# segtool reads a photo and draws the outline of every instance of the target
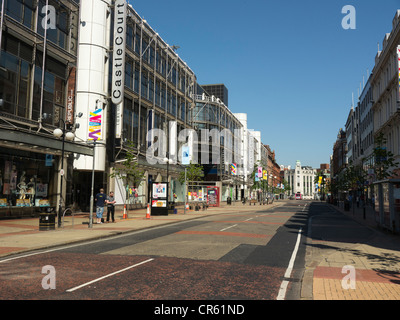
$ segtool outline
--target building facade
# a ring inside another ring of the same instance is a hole
[[[291,189],[291,194],[293,195],[300,192],[304,200],[305,199],[315,199],[315,182],[314,184],[315,178],[316,170],[309,166],[302,166],[300,161],[296,161],[296,165],[294,169],[290,169],[284,170],[284,178],[288,183]]]
[[[72,175],[73,154],[92,155],[92,148],[65,133],[75,131],[77,120],[73,111],[75,92],[79,14],[79,2],[71,0],[25,1],[3,0],[2,4],[0,36],[1,47],[0,68],[0,217],[32,216],[49,207],[57,208],[60,203],[64,206],[74,202]],[[62,129],[64,138],[57,138],[52,134],[56,128]],[[46,10],[46,5],[50,5],[52,10]],[[67,142],[66,137],[72,140]]]
[[[196,95],[194,95],[195,105],[192,112],[192,124],[196,132],[200,142],[198,145],[198,157],[197,162],[203,165],[205,177],[204,181],[215,182],[220,188],[220,200],[224,201],[229,197],[235,200],[240,200],[243,187],[243,175],[241,172],[243,156],[243,147],[241,134],[243,130],[243,125],[239,120],[220,99],[213,95],[209,96],[203,88],[203,86],[197,85]],[[236,164],[236,170],[232,171],[231,164]],[[212,130],[216,131],[217,135],[211,134]],[[207,137],[202,136],[207,133]]]
[[[127,202],[135,207],[145,206],[149,199],[149,187],[151,182],[170,181],[170,195],[176,194],[176,201],[184,201],[183,187],[178,180],[179,173],[185,169],[178,163],[177,153],[183,143],[176,143],[176,135],[184,129],[191,128],[191,113],[196,76],[175,51],[175,47],[168,45],[134,9],[124,1],[107,1],[93,0],[82,2],[81,14],[80,37],[76,111],[90,116],[83,120],[85,124],[76,131],[79,138],[83,140],[95,140],[90,136],[91,128],[90,115],[101,116],[100,135],[96,137],[95,164],[94,163],[96,191],[101,187],[114,191],[118,203]],[[125,187],[119,178],[110,178],[113,168],[121,166],[128,149],[137,155],[140,170],[144,172],[141,184]],[[93,166],[93,158],[81,156],[74,163],[77,180],[77,186],[80,190],[81,206],[86,207],[90,185],[81,181],[90,181],[81,177],[90,177]],[[153,129],[162,129],[166,136],[165,146],[159,150],[155,164],[149,164],[146,158],[147,150],[157,137],[148,137],[148,132]]]

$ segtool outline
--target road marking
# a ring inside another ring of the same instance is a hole
[[[300,227],[298,234],[296,244],[290,260],[289,263],[288,267],[285,273],[284,278],[290,278],[293,268],[294,264],[297,254],[299,248],[302,230]],[[283,280],[280,287],[277,298],[277,300],[284,300],[285,298],[287,287],[289,283],[289,281],[285,280]]]
[[[112,276],[117,274],[128,270],[141,265],[149,262],[154,260],[154,258],[152,258],[147,260],[136,264],[126,268],[120,270],[109,274],[99,278],[95,279],[91,281],[75,287],[70,289],[66,290],[66,292],[72,292],[86,286]]]
[[[243,221],[248,221],[253,219],[254,218],[249,218]]]
[[[233,227],[237,226],[237,224],[221,229],[220,231],[224,231]]]
[[[213,231],[180,231],[175,233],[175,234],[188,235],[208,235],[227,236],[247,237],[252,238],[269,238],[273,236],[269,235],[263,234],[241,233],[229,232]]]

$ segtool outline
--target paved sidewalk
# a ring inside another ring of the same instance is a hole
[[[108,223],[98,224],[94,223],[92,228],[88,228],[89,217],[89,213],[82,213],[71,216],[66,216],[64,219],[63,227],[58,228],[56,218],[56,230],[43,231],[39,231],[39,218],[0,220],[0,257],[26,252],[39,249],[49,248],[62,245],[76,243],[83,241],[108,237],[128,232],[145,229],[192,219],[229,212],[239,212],[264,210],[284,204],[284,201],[276,201],[272,204],[268,205],[244,205],[240,202],[235,202],[230,205],[223,204],[219,207],[210,207],[206,210],[195,211],[191,210],[184,214],[183,206],[177,208],[177,214],[170,214],[167,216],[150,216],[150,219],[146,219],[147,209],[132,210],[128,211],[128,218],[123,220],[123,211],[115,211],[115,223]],[[96,222],[95,214],[94,212],[93,217],[94,222]],[[102,216],[106,219],[106,211]]]
[[[371,207],[366,207],[365,214],[362,207],[355,207],[346,212],[342,208],[331,205],[331,207],[357,222],[352,224],[351,230],[348,230],[346,234],[350,231],[354,238],[360,235],[361,242],[344,240],[340,241],[328,241],[312,239],[308,239],[309,246],[307,248],[306,269],[303,280],[303,287],[302,298],[317,300],[400,300],[400,236],[379,230],[375,222],[375,213]],[[340,227],[336,236],[340,238]],[[365,237],[366,233],[370,236]]]

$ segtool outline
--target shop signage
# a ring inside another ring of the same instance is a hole
[[[74,114],[75,94],[76,73],[76,69],[77,68],[73,67],[70,74],[68,81],[67,89],[68,89],[67,94],[67,98],[66,119],[66,123],[73,124],[74,122]]]
[[[124,93],[125,60],[126,32],[126,18],[127,4],[125,0],[116,0],[114,10],[114,30],[113,53],[113,61],[112,84],[112,102],[115,104],[119,104],[123,101]],[[118,113],[117,116],[118,119]]]

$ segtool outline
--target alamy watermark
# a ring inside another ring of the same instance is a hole
[[[41,22],[41,25],[43,29],[56,29],[56,21],[57,23],[56,11],[55,7],[51,5],[47,5],[42,8],[41,13],[45,15]]]
[[[344,290],[348,290],[350,289],[355,290],[356,288],[356,271],[354,266],[345,265],[342,269],[342,274],[346,274],[345,278],[344,276],[341,283],[342,287]]]
[[[347,30],[350,29],[356,29],[356,10],[354,6],[350,5],[344,5],[342,9],[342,14],[347,14],[342,18],[342,22],[341,24],[343,29]]]
[[[53,290],[56,289],[56,271],[54,267],[55,266],[47,265],[42,267],[42,271],[41,272],[42,274],[46,274],[47,275],[43,277],[41,284],[43,289],[45,290],[49,290],[49,289]]]
[[[189,148],[189,162],[196,164],[223,164],[228,165],[234,163],[238,165],[243,165],[245,156],[248,160],[246,166],[251,172],[254,168],[254,138],[250,135],[248,138],[246,151],[244,148],[244,140],[241,129],[224,129],[220,130],[216,129],[201,129],[197,131],[193,129],[183,129],[178,134],[176,121],[170,121],[168,133],[161,129],[152,129],[147,132],[146,140],[147,144],[146,159],[149,164],[164,164],[166,156],[171,163],[185,163],[184,148]],[[244,150],[248,155],[242,155]],[[221,155],[221,146],[223,150]]]

